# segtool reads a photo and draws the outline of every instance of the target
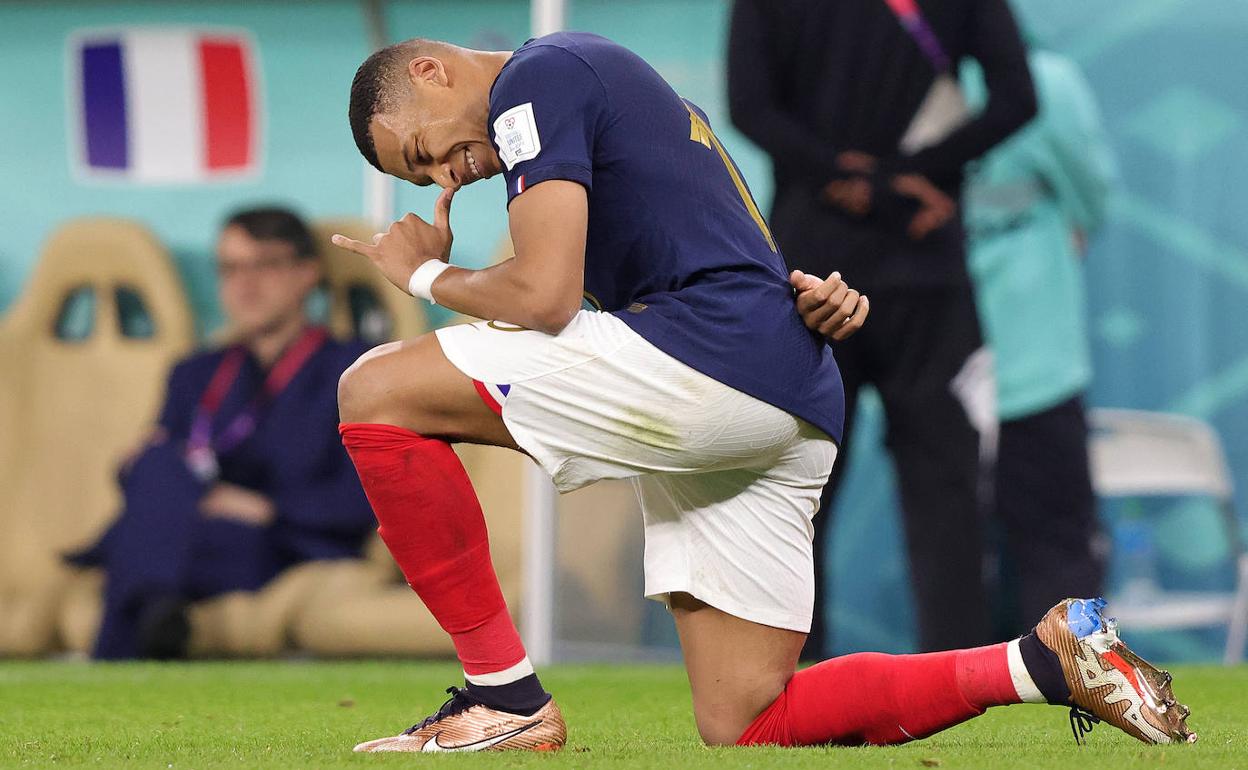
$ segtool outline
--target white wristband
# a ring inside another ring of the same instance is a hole
[[[416,269],[411,276],[408,283],[408,292],[412,295],[429,301],[437,305],[431,294],[432,283],[451,265],[438,259],[429,259]]]

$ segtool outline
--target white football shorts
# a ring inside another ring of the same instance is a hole
[[[439,329],[436,334],[448,360],[474,381],[485,402],[498,411],[517,443],[549,473],[563,493],[602,479],[632,479],[643,509],[645,532],[645,591],[648,598],[666,602],[671,592],[685,592],[729,614],[765,625],[809,632],[814,598],[812,546],[813,518],[837,453],[828,435],[799,418],[704,375],[656,348],[611,313],[584,310],[556,337],[491,320]]]

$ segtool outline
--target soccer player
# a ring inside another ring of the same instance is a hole
[[[1073,704],[1149,743],[1192,739],[1164,675],[1126,651],[1095,601],[1065,600],[1022,639],[983,648],[912,656],[850,655],[794,673],[814,604],[811,519],[833,464],[843,421],[840,379],[822,334],[843,338],[862,326],[869,302],[839,279],[790,274],[740,174],[699,109],[683,99],[639,56],[599,36],[562,32],[530,41],[514,52],[482,52],[417,38],[381,50],[365,60],[352,83],[349,115],[357,146],[372,166],[411,183],[442,186],[431,224],[410,213],[366,244],[335,235],[335,243],[368,257],[397,286],[456,311],[493,320],[450,327],[412,341],[377,347],[344,374],[340,386],[341,433],[379,521],[379,531],[409,582],[453,640],[467,680],[437,712],[397,736],[361,743],[357,751],[450,751],[559,748],[567,740],[564,720],[525,654],[493,573],[482,512],[450,442],[488,443],[528,452],[565,492],[605,478],[632,478],[644,509],[646,596],[666,602],[674,616],[688,672],[698,730],[707,744],[888,744],[924,737],[1000,704],[1028,701]],[[451,198],[460,186],[503,174],[515,257],[481,271],[449,266]]]

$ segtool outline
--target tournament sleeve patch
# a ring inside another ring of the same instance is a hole
[[[508,171],[512,170],[517,163],[537,157],[541,150],[541,144],[534,117],[532,101],[508,109],[497,118],[493,125],[496,146]]]

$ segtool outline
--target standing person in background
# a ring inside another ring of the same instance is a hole
[[[983,643],[989,631],[977,497],[978,437],[951,383],[982,342],[965,261],[963,230],[957,214],[963,167],[1023,125],[1035,113],[1035,98],[1016,24],[1004,0],[944,0],[916,6],[914,0],[737,0],[733,8],[728,61],[729,101],[734,124],[773,158],[775,183],[772,229],[794,268],[821,275],[835,269],[872,300],[876,318],[860,335],[834,345],[846,392],[846,441],[850,440],[857,393],[862,384],[874,384],[881,394],[888,422],[887,442],[897,468],[917,610],[920,648],[928,651]],[[990,97],[980,115],[970,118],[956,83],[956,66],[969,56],[981,62]],[[833,501],[844,463],[840,463],[825,489],[815,537],[816,585],[826,590],[825,557]],[[825,658],[824,596],[819,599],[805,658]]]
[[[1092,377],[1085,313],[1085,289],[1080,261],[1087,237],[1101,225],[1116,171],[1093,94],[1073,61],[1052,52],[1036,51],[1028,57],[1040,107],[1037,119],[986,156],[969,176],[965,219],[970,239],[970,266],[986,338],[994,353],[1000,426],[994,488],[994,507],[1005,537],[1006,565],[1019,593],[1008,620],[1011,633],[1024,631],[1023,620],[1067,595],[1100,595],[1104,564],[1093,548],[1099,532],[1089,469],[1083,395]],[[971,63],[963,68],[963,87],[972,106],[984,104],[985,89],[981,69]]]
[[[123,510],[100,542],[69,560],[81,566],[102,566],[106,574],[104,615],[93,655],[98,658],[183,657],[189,641],[188,603],[230,591],[257,590],[284,569],[307,560],[357,557],[375,522],[353,467],[338,440],[336,394],[339,375],[366,349],[361,344],[336,342],[305,316],[304,303],[322,276],[311,233],[298,217],[282,208],[241,210],[226,221],[217,244],[219,295],[234,343],[223,348],[195,354],[177,364],[170,375],[165,403],[148,443],[122,470]]]

